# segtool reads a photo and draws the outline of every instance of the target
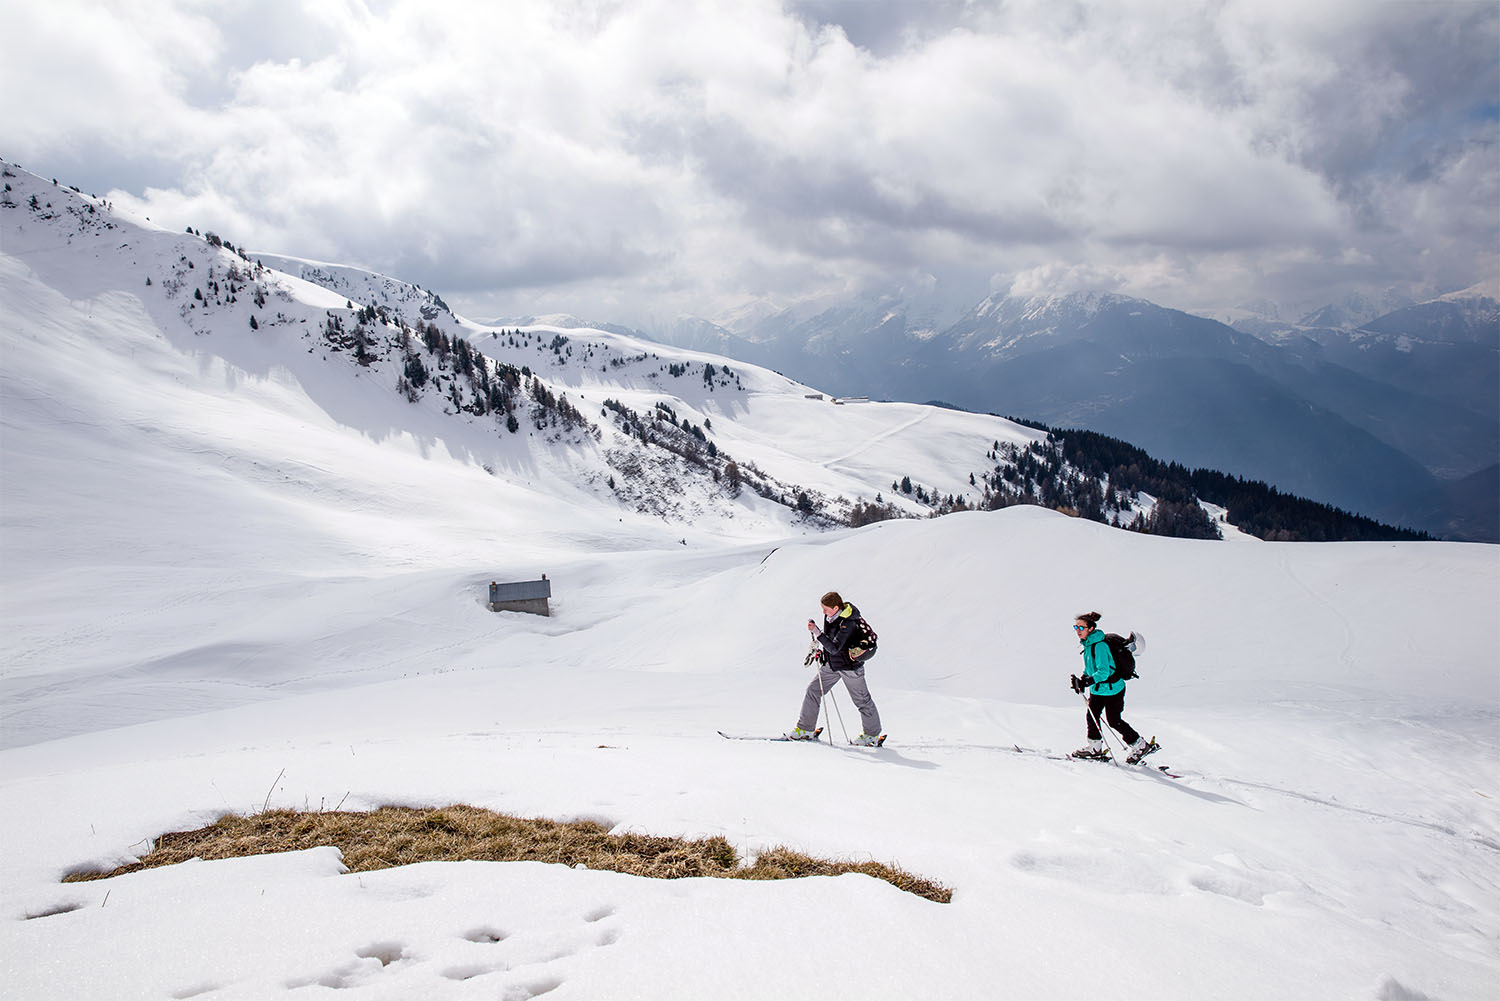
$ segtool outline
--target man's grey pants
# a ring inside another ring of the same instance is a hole
[[[819,674],[807,688],[798,722],[800,728],[810,730],[816,728],[823,693],[831,694],[834,687],[840,680],[844,683],[852,701],[860,714],[864,733],[873,736],[881,733],[881,724],[878,712],[865,681],[865,669],[861,666],[850,670],[834,671],[823,665],[819,665]]]

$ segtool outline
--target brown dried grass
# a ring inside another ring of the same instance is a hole
[[[64,882],[94,880],[198,858],[212,860],[298,850],[330,845],[338,847],[349,871],[362,872],[428,861],[541,861],[655,878],[713,877],[745,879],[784,879],[855,872],[875,877],[901,889],[941,903],[951,901],[952,889],[884,863],[822,860],[782,847],[761,853],[751,866],[742,866],[739,853],[720,835],[696,840],[629,833],[612,834],[601,824],[586,820],[562,822],[541,818],[520,818],[470,806],[456,805],[432,809],[389,806],[369,812],[306,812],[276,809],[247,816],[229,814],[204,829],[163,834],[146,857],[108,872],[80,871],[64,876]]]

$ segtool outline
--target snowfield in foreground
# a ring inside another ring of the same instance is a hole
[[[1454,544],[1267,544],[1160,540],[1028,507],[819,533],[761,498],[688,497],[706,513],[691,524],[633,510],[570,469],[594,469],[592,448],[478,431],[376,386],[379,377],[247,331],[183,331],[117,257],[176,260],[182,236],[141,230],[78,248],[7,228],[0,253],[0,547],[0,995],[18,998],[872,998],[1456,1001],[1500,996],[1500,658],[1494,644],[1500,547]],[[662,881],[534,863],[440,863],[348,874],[336,849],[186,864],[85,883],[61,883],[65,873],[107,869],[146,854],[158,835],[269,807],[325,810],[459,803],[657,835],[724,836],[746,857],[778,844],[819,856],[888,862],[953,887],[952,903],[934,904],[862,875],[762,883],[701,879]],[[911,408],[813,406],[801,388],[744,365],[745,393],[674,400],[742,453],[822,490],[886,486],[938,448],[951,459],[1025,431],[996,419]],[[828,706],[830,746],[722,740],[715,731],[776,734],[791,726],[807,680],[805,622],[830,587],[858,604],[881,634],[868,679],[891,738],[876,752],[844,745],[858,718],[841,690]],[[1125,712],[1177,774],[1016,754],[1015,745],[1065,752],[1083,741],[1082,709],[1066,683],[1078,664],[1072,617],[1088,609],[1150,638]],[[487,582],[547,573],[554,586],[551,618],[488,611]],[[646,382],[611,387],[607,370],[575,393],[649,396]],[[282,308],[338,308],[302,288]]]
[[[371,997],[766,997],[821,990],[909,998],[1077,997],[1128,984],[1135,995],[1168,998],[1479,998],[1495,985],[1500,844],[1492,664],[1464,654],[1453,624],[1487,620],[1497,575],[1486,547],[1170,545],[1026,509],[881,527],[751,552],[638,554],[658,587],[585,561],[557,574],[554,619],[487,612],[475,572],[366,581],[331,629],[378,632],[411,663],[410,677],[364,685],[353,662],[326,664],[344,678],[338,689],[281,697],[282,681],[246,695],[246,705],[14,748],[2,754],[7,988],[12,997],[275,997],[317,984]],[[322,809],[461,802],[524,815],[595,818],[620,831],[726,837],[745,855],[779,843],[820,855],[892,862],[956,888],[952,904],[932,904],[862,875],[768,883],[658,881],[530,863],[461,863],[343,875],[336,849],[180,866],[82,884],[59,884],[65,871],[116,865],[146,851],[154,836],[267,806]],[[843,586],[882,629],[882,650],[868,672],[892,739],[877,753],[837,745],[856,716],[843,696],[832,747],[723,741],[714,730],[776,733],[790,724],[804,683],[802,622],[824,585]],[[1064,682],[1075,663],[1069,623],[1082,603],[1152,635],[1126,715],[1165,746],[1157,756],[1185,776],[1016,755],[1011,744],[1067,750],[1081,740],[1080,712]],[[1139,589],[1086,582],[1087,568],[1122,559],[1147,572]],[[238,609],[275,646],[277,603]],[[285,605],[313,599],[321,586],[310,582]],[[399,607],[401,629],[381,625]]]

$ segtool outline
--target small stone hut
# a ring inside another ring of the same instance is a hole
[[[551,584],[544,573],[539,580],[500,583],[492,581],[490,585],[488,606],[491,611],[518,611],[550,617],[550,606]]]

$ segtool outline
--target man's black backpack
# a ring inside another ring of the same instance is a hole
[[[1138,640],[1137,634],[1132,632],[1128,638],[1112,633],[1106,633],[1104,638],[1109,647],[1115,663],[1115,671],[1106,683],[1122,680],[1130,680],[1137,677],[1134,655],[1131,648]]]
[[[853,635],[847,649],[848,657],[852,663],[863,664],[875,655],[878,638],[875,632],[866,619],[861,616],[856,621]]]

